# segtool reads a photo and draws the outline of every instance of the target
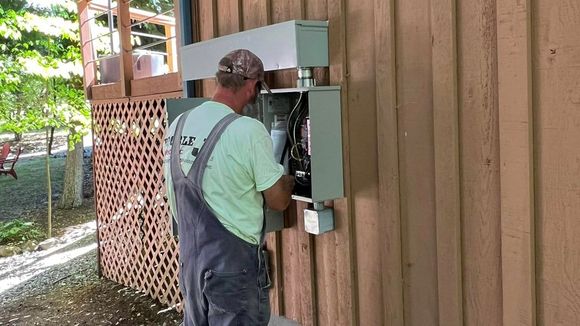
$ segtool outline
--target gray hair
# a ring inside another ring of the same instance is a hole
[[[218,84],[225,88],[232,90],[234,92],[236,92],[244,86],[246,79],[242,76],[237,74],[220,71],[216,72],[216,79]]]

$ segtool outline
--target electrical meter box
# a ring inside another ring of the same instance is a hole
[[[343,174],[340,87],[336,86],[316,86],[312,87],[281,89],[273,89],[271,94],[263,92],[258,107],[247,114],[262,121],[272,136],[275,158],[286,167],[287,173],[293,175],[296,183],[293,195],[293,199],[312,203],[344,197]]]

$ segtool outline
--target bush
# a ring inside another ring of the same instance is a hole
[[[29,240],[39,240],[45,237],[44,233],[32,222],[27,222],[17,219],[9,221],[0,222],[0,245],[10,244],[15,243],[23,242]]]

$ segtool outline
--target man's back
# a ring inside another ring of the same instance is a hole
[[[223,225],[231,232],[245,241],[255,244],[259,243],[263,216],[263,200],[260,192],[271,187],[283,173],[283,168],[273,160],[271,139],[265,128],[259,121],[246,117],[241,117],[232,123],[222,135],[213,152],[204,175],[202,186],[205,200]],[[225,105],[211,101],[203,104],[189,113],[181,138],[181,165],[184,173],[188,173],[208,134],[218,121],[234,111]],[[171,177],[169,171],[169,162],[172,140],[178,118],[169,128],[165,142],[165,173],[167,180],[167,193],[172,212],[175,206]]]

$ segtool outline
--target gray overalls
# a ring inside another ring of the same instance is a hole
[[[260,244],[253,245],[237,237],[224,227],[211,210],[204,199],[202,191],[202,179],[209,159],[221,135],[230,123],[241,116],[234,113],[228,115],[218,122],[210,133],[195,160],[187,176],[183,172],[180,161],[180,140],[184,124],[190,111],[186,111],[178,121],[171,150],[170,168],[175,192],[177,219],[179,227],[180,269],[179,277],[180,287],[184,300],[184,325],[267,325],[270,317],[269,291],[270,281]],[[264,228],[261,237],[263,242]]]

